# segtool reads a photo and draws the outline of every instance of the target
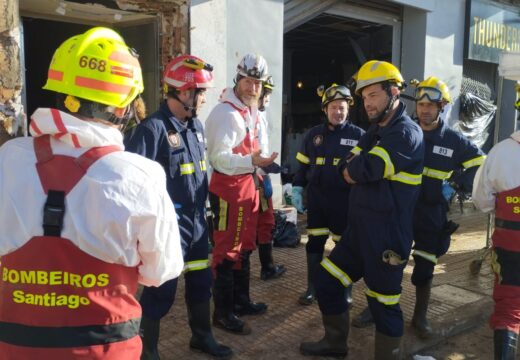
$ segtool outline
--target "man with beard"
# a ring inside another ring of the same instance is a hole
[[[263,85],[268,75],[267,63],[262,56],[254,54],[246,54],[238,65],[233,91],[224,91],[218,105],[211,112],[206,122],[206,129],[209,161],[213,169],[209,187],[211,208],[214,215],[214,244],[212,262],[215,278],[213,295],[215,306],[213,321],[215,326],[230,332],[240,334],[250,334],[251,328],[236,315],[255,315],[264,313],[267,309],[267,304],[251,302],[249,293],[250,271],[250,254],[256,247],[257,227],[259,208],[259,189],[262,178],[257,172],[257,168],[271,166],[278,155],[276,151],[267,157],[263,157],[258,138],[261,125],[258,104]]]
[[[350,186],[337,171],[337,165],[340,159],[345,158],[358,143],[364,131],[351,123],[347,120],[349,108],[353,101],[350,90],[342,85],[334,84],[328,88],[320,87],[317,94],[321,96],[321,108],[326,116],[326,122],[312,128],[306,133],[301,148],[296,157],[300,164],[295,176],[292,195],[293,203],[299,212],[303,212],[302,195],[303,189],[307,186],[307,225],[308,241],[306,245],[307,275],[307,289],[299,298],[298,302],[302,305],[310,305],[315,301],[314,276],[317,268],[322,260],[326,241],[330,235],[335,243],[339,240],[347,224],[348,212],[348,201]],[[352,303],[351,295],[352,287],[346,289],[347,302]]]
[[[398,69],[388,62],[372,60],[364,64],[358,71],[356,93],[361,94],[368,117],[372,124],[348,158],[340,162],[339,168],[345,179],[352,187],[350,194],[347,228],[339,242],[328,257],[323,260],[316,274],[315,284],[318,303],[322,313],[325,335],[319,342],[301,343],[300,350],[304,355],[333,356],[345,356],[348,352],[347,342],[349,326],[349,313],[347,303],[343,293],[346,288],[363,277],[367,287],[366,296],[376,323],[375,360],[400,358],[400,343],[404,328],[403,317],[399,304],[403,271],[412,248],[412,212],[419,193],[423,167],[424,148],[422,132],[419,126],[405,114],[405,105],[399,101],[400,90],[405,86],[404,81]]]
[[[434,268],[439,258],[447,252],[450,244],[450,236],[456,230],[457,225],[447,219],[448,203],[443,194],[443,182],[450,180],[450,185],[460,191],[471,193],[473,180],[478,167],[483,163],[485,156],[474,144],[461,134],[449,128],[440,115],[451,101],[448,86],[438,78],[432,76],[418,83],[415,93],[416,109],[419,125],[423,131],[425,146],[425,154],[422,186],[418,201],[415,208],[413,220],[414,236],[414,249],[412,253],[415,263],[412,276],[412,282],[416,289],[416,299],[415,308],[412,320],[412,326],[419,337],[425,339],[432,335],[432,329],[426,317],[430,295]],[[367,307],[359,317],[357,324],[370,324],[370,312]],[[451,178],[454,171],[458,174],[455,178]]]
[[[208,259],[208,228],[205,216],[205,206],[208,195],[208,186],[206,170],[205,147],[203,128],[197,114],[205,102],[206,89],[212,87],[212,66],[192,55],[182,55],[171,60],[166,67],[163,77],[165,99],[161,104],[158,111],[137,126],[134,133],[126,142],[126,149],[144,156],[160,163],[167,173],[167,186],[168,192],[177,212],[185,266],[185,296],[188,313],[188,320],[192,333],[189,347],[209,354],[219,359],[230,358],[233,351],[228,347],[217,343],[213,336],[210,324],[210,304],[212,277]],[[168,312],[174,303],[177,286],[177,278],[157,287],[145,287],[140,299],[143,310],[142,328],[144,348],[142,360],[159,360],[158,347],[160,321]]]

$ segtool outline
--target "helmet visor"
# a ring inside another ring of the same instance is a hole
[[[415,94],[415,99],[416,101],[420,101],[426,98],[428,101],[433,102],[441,102],[442,100],[442,95],[441,91],[435,88],[425,87],[421,87],[416,89]]]
[[[352,97],[348,88],[344,86],[334,86],[327,89],[324,94],[325,101],[323,102],[329,102],[338,99],[351,99]]]

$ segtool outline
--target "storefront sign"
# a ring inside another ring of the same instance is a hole
[[[519,14],[497,3],[486,0],[466,0],[466,25],[465,58],[494,63],[498,63],[500,52],[516,52],[520,53],[520,16]]]

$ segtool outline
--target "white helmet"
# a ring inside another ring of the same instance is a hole
[[[246,54],[237,66],[237,77],[240,76],[248,77],[264,81],[268,78],[268,68],[266,60],[260,55],[252,54]]]

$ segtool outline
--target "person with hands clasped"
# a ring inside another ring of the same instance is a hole
[[[342,85],[333,84],[329,88],[319,87],[318,94],[321,98],[321,107],[326,116],[326,122],[312,128],[306,133],[301,148],[296,157],[299,162],[299,167],[294,178],[292,199],[299,212],[303,212],[302,199],[303,188],[307,188],[307,225],[308,241],[306,245],[307,269],[307,289],[298,300],[301,305],[310,305],[315,301],[314,276],[316,269],[322,260],[326,241],[330,235],[334,241],[338,241],[347,224],[348,204],[350,185],[346,183],[337,169],[338,162],[347,156],[357,144],[364,131],[348,121],[348,112],[353,100],[349,89]],[[346,291],[347,302],[351,303],[351,286]]]

